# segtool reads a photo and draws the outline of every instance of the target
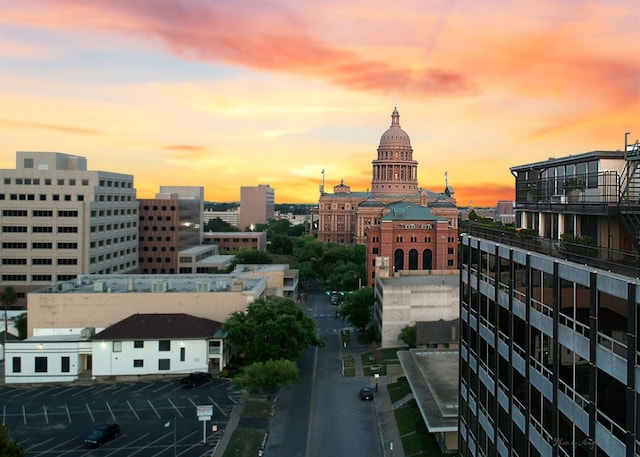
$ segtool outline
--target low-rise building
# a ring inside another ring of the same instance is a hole
[[[421,321],[453,320],[459,318],[459,270],[429,270],[399,271],[392,277],[387,276],[389,258],[385,257],[378,257],[375,264],[379,267],[376,277],[374,300],[373,320],[377,335],[382,347],[394,347],[399,345],[398,337],[403,328]]]
[[[267,237],[266,232],[206,232],[203,236],[203,244],[214,244],[218,246],[221,253],[234,253],[243,249],[266,250],[267,246]]]

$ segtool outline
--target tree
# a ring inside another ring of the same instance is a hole
[[[4,457],[23,457],[25,454],[24,449],[14,440],[10,438],[9,431],[7,427],[1,424],[0,425],[0,455]]]
[[[239,390],[243,389],[253,393],[263,390],[267,392],[269,399],[282,388],[293,386],[298,383],[299,377],[299,370],[295,362],[285,359],[279,359],[277,360],[270,360],[263,362],[256,362],[248,366],[239,374],[233,379],[234,388]]]
[[[374,298],[374,292],[372,288],[363,288],[347,295],[344,302],[339,307],[337,312],[339,317],[349,322],[355,327],[360,330],[365,330],[371,321]]]
[[[269,245],[269,252],[273,254],[284,255],[293,255],[293,241],[288,235],[278,234],[274,236]]]
[[[302,350],[309,346],[323,347],[324,342],[317,336],[315,320],[304,313],[298,304],[291,299],[280,297],[269,297],[264,299],[258,299],[249,304],[246,312],[235,312],[224,322],[222,329],[236,354],[243,355],[246,363],[263,362],[270,360],[285,359],[296,361],[299,357]]]
[[[221,218],[217,217],[212,219],[211,219],[205,224],[204,231],[207,232],[239,232],[238,228],[224,221]]]
[[[27,335],[27,313],[22,313],[14,318],[14,325],[18,333],[18,339],[26,339]]]
[[[414,325],[408,326],[403,327],[397,339],[402,342],[411,348],[415,348],[417,343],[417,328],[415,324]]]
[[[267,251],[248,248],[243,249],[236,253],[235,258],[233,262],[234,266],[238,264],[269,264],[273,263],[273,259],[271,255]]]
[[[0,293],[0,301],[3,305],[4,309],[4,325],[3,348],[6,347],[6,340],[8,329],[8,316],[7,318],[8,309],[16,303],[17,299],[17,295],[13,287],[7,285]]]

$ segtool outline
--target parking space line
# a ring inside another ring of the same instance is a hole
[[[27,423],[27,419],[25,406],[23,405],[22,404],[23,418],[23,422],[25,426]]]
[[[153,405],[150,400],[147,400],[149,404],[159,419],[160,418],[161,418],[160,414],[157,411]]]
[[[148,444],[144,446],[139,448],[136,452],[129,454],[129,457],[131,457],[136,454],[144,450],[148,450],[148,447],[152,449],[154,444],[160,441],[173,434],[173,432],[169,432],[156,439],[152,441]],[[159,455],[166,454],[166,448],[163,448],[160,452],[159,454],[155,454],[155,455]],[[148,456],[151,457],[153,456]]]
[[[91,390],[95,388],[95,385],[91,385],[90,387],[82,389],[82,388],[77,392],[71,395],[74,397],[81,394],[86,393]]]
[[[171,400],[172,399],[168,399],[169,403],[171,403],[171,404],[178,414],[182,417],[184,417],[180,410],[176,406]]]
[[[118,421],[117,420],[108,402],[105,402],[106,405],[108,409],[110,414],[112,417],[114,423]]]
[[[92,422],[95,422],[95,419],[89,406],[87,403],[85,403],[87,410],[90,416],[91,416]]]
[[[222,412],[222,414],[226,417],[228,416],[225,412],[213,399],[214,398],[209,397],[208,398],[215,407]]]
[[[235,400],[235,399],[230,396],[227,397],[231,400],[229,401],[231,401],[235,404],[239,403]]]
[[[197,406],[197,405],[189,396],[188,399],[191,403],[193,406]]]
[[[68,405],[65,404],[65,408],[67,413],[68,421],[69,423],[73,422],[71,420],[71,418],[69,410]]]
[[[60,390],[60,392],[52,394],[51,396],[55,398],[71,390],[75,390],[77,388],[75,387],[71,387],[64,389]]]
[[[49,422],[47,411],[46,405],[43,405],[43,412],[45,419],[46,424],[47,424],[48,426]]]
[[[152,390],[155,394],[156,393],[167,388],[173,387],[172,386],[173,384],[166,382],[162,384],[161,385],[159,388]],[[178,386],[178,388],[181,388],[183,386]]]
[[[32,395],[30,395],[30,398],[34,398],[45,394],[45,393],[49,393],[52,389],[50,388],[46,388],[44,389],[37,389],[40,390],[40,391],[36,393],[32,393]]]
[[[138,420],[140,420],[140,419],[134,408],[132,406],[128,400],[127,399],[127,403],[131,410]]]

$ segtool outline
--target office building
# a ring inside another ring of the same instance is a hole
[[[261,184],[255,187],[245,186],[241,187],[240,203],[238,219],[238,227],[242,230],[251,230],[258,224],[264,224],[274,218],[274,210],[275,198],[274,189],[267,184]]]
[[[516,232],[494,231],[468,225],[461,237],[461,313],[459,454],[463,456],[637,456],[640,452],[640,419],[637,411],[640,400],[640,354],[637,340],[640,303],[638,241],[639,150],[588,152],[514,167]]]
[[[139,199],[139,272],[146,274],[173,274],[179,272],[179,252],[201,244],[202,238],[202,227],[203,187],[171,187],[161,186],[160,191],[154,199]]]
[[[137,270],[138,252],[138,205],[132,175],[103,171],[88,171],[86,157],[54,152],[21,152],[16,152],[16,169],[0,169],[0,223],[2,234],[0,253],[2,264],[0,287],[12,286],[18,294],[17,308],[26,306],[26,293],[31,290],[86,274],[126,273]]]

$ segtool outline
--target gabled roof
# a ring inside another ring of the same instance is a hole
[[[133,340],[176,339],[195,339],[211,337],[219,330],[222,324],[219,322],[182,313],[169,313],[165,314],[134,314],[94,335],[93,340]]]

